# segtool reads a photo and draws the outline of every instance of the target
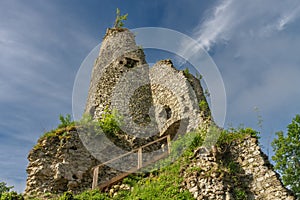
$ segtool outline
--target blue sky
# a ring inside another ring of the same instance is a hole
[[[12,185],[21,193],[25,187],[27,160],[28,153],[42,133],[56,127],[59,122],[58,118],[59,114],[72,113],[72,89],[76,74],[82,61],[93,48],[101,41],[107,27],[111,27],[115,18],[115,11],[118,6],[122,13],[129,13],[128,19],[125,23],[127,28],[150,27],[164,27],[181,32],[196,39],[209,53],[220,70],[225,86],[227,97],[227,109],[226,124],[251,126],[262,131],[262,144],[265,152],[270,151],[269,143],[274,136],[274,131],[285,130],[286,126],[296,114],[300,112],[300,55],[300,2],[296,0],[281,1],[277,0],[250,0],[246,1],[232,0],[214,1],[180,0],[157,0],[147,1],[133,0],[129,1],[119,0],[86,1],[72,0],[51,0],[46,1],[32,0],[28,1],[14,0],[0,0],[0,153],[0,180]],[[259,113],[263,118],[262,130],[257,125],[257,114],[254,110],[255,106],[259,109]]]

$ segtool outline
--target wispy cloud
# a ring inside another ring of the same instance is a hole
[[[196,38],[202,48],[209,50],[212,44],[216,43],[219,40],[226,39],[226,37],[230,31],[236,24],[236,20],[235,16],[236,14],[231,8],[234,1],[235,0],[227,0],[223,1],[213,9],[212,10],[212,14],[202,23],[196,28],[195,33]]]
[[[296,0],[283,3],[279,1],[274,2],[270,0],[263,1],[255,0],[248,1],[230,0],[226,0],[224,1],[219,1],[211,10],[206,17],[195,29],[193,37],[197,40],[201,47],[209,51],[214,44],[218,44],[229,40],[242,34],[259,35],[262,33],[266,33],[270,34],[270,31],[282,31],[286,25],[292,22],[299,16],[300,10],[299,4],[297,7],[293,6],[298,4]],[[192,48],[187,44],[183,43],[183,47]]]
[[[283,14],[280,18],[277,23],[277,29],[280,31],[284,29],[286,25],[289,25],[287,24],[291,23],[300,16],[300,6],[299,6],[295,8],[291,10],[290,10],[286,13]]]

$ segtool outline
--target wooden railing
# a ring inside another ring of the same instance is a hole
[[[171,140],[170,135],[166,135],[166,136],[160,138],[147,144],[140,147],[131,151],[121,155],[101,164],[96,166],[92,169],[93,171],[93,178],[92,189],[94,189],[98,188],[101,190],[108,187],[114,183],[124,178],[130,174],[135,172],[142,168],[147,166],[165,157],[170,154],[171,149],[170,148]],[[131,154],[137,153],[137,163],[136,167],[133,167],[125,172],[114,177],[108,181],[99,185],[98,186],[98,182],[99,168],[122,158]],[[151,159],[151,160],[144,163],[143,162],[143,157],[142,152],[144,148],[159,142],[166,139],[167,141],[167,151],[159,155],[152,158]]]

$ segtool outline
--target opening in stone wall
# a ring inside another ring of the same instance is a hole
[[[166,113],[166,118],[167,120],[171,118],[172,114],[172,112],[171,108],[167,105],[166,106],[165,104],[164,109]]]

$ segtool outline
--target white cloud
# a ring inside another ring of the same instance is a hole
[[[200,44],[200,46],[208,50],[210,49],[211,45],[215,43],[219,40],[226,39],[226,36],[230,30],[234,27],[236,22],[233,20],[237,20],[235,17],[235,12],[231,10],[232,5],[234,2],[234,0],[224,0],[226,1],[222,1],[218,6],[217,5],[210,16],[197,28],[195,33],[197,40]]]
[[[299,110],[300,93],[297,87],[300,83],[298,78],[300,74],[299,67],[300,60],[297,54],[300,50],[299,41],[299,30],[297,33],[297,27],[299,27],[300,5],[299,1],[295,0],[280,1],[268,0],[263,1],[257,0],[246,1],[232,0],[219,1],[207,14],[205,20],[201,21],[195,29],[193,37],[199,42],[200,46],[209,51],[220,70],[224,80],[228,99],[228,104],[227,122],[234,122],[243,123],[248,121],[254,114],[253,108],[256,106],[261,110],[266,118],[271,119],[275,113],[278,115],[283,115],[281,108],[285,108],[284,113],[288,117],[298,109]],[[183,52],[191,48],[195,50],[200,47],[191,47],[184,41],[182,41]],[[286,126],[281,124],[275,124],[279,126]]]
[[[269,0],[264,1],[254,0],[249,1],[229,0],[220,1],[211,11],[204,21],[197,26],[194,32],[194,37],[199,43],[201,47],[209,51],[215,44],[225,42],[233,38],[243,34],[255,35],[257,36],[263,33],[269,33],[271,31],[282,31],[286,25],[296,19],[299,15],[300,8],[297,0],[290,0],[285,2]],[[183,47],[192,48],[183,42]]]
[[[297,7],[292,10],[287,12],[288,13],[283,14],[283,15],[278,21],[277,26],[277,30],[281,31],[282,30],[284,29],[287,24],[292,22],[299,17],[300,13],[300,6]]]

